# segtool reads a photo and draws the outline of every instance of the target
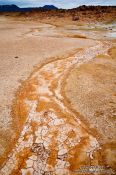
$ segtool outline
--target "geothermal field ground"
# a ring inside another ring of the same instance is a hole
[[[116,84],[116,21],[112,20],[110,15],[110,21],[102,21],[79,20],[75,17],[72,22],[68,17],[60,19],[64,17],[57,17],[39,19],[35,18],[37,11],[32,18],[27,13],[26,18],[23,13],[19,16],[15,14],[10,15],[0,14],[0,175],[77,175],[81,174],[86,175],[88,174],[97,175],[115,174],[116,166]]]

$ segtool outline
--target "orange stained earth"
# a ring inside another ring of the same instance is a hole
[[[110,43],[106,42],[101,42],[99,41],[97,45],[81,50],[75,55],[65,59],[53,61],[47,64],[45,64],[32,73],[30,77],[22,85],[16,95],[16,99],[14,102],[12,113],[14,122],[18,119],[19,130],[17,130],[17,137],[11,146],[2,160],[2,167],[0,171],[0,175],[33,175],[75,175],[77,170],[82,166],[98,165],[103,163],[103,157],[100,153],[100,146],[98,141],[96,137],[92,133],[89,128],[84,122],[80,120],[79,113],[78,115],[75,111],[71,111],[69,105],[67,105],[65,97],[63,94],[63,90],[64,80],[65,75],[70,73],[70,71],[75,64],[79,65],[94,58],[97,54],[105,54],[110,47]]]

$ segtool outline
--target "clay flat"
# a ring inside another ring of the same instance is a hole
[[[115,133],[116,87],[115,89],[116,81],[116,66],[115,23],[106,24],[91,24],[92,28],[87,24],[80,25],[68,23],[56,25],[56,22],[48,23],[45,21],[23,20],[4,16],[0,16],[0,88],[0,164],[0,175],[13,175],[17,174],[28,175],[32,174],[37,175],[74,175],[79,173],[79,169],[83,166],[100,166],[105,167],[104,171],[110,171],[110,174],[115,172]],[[95,174],[91,169],[87,169],[91,174]]]

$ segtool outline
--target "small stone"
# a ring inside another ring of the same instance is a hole
[[[15,56],[15,58],[20,58],[17,56]]]

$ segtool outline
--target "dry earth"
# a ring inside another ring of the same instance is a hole
[[[116,149],[115,151],[116,145],[115,141],[116,139],[116,128],[115,130],[116,122],[116,68],[116,47],[112,47],[108,52],[108,55],[98,55],[94,60],[87,62],[89,63],[84,64],[79,67],[76,66],[71,72],[68,76],[65,87],[65,95],[67,99],[68,102],[72,108],[80,114],[80,119],[85,121],[87,125],[89,125],[90,130],[95,134],[100,144],[102,149],[100,151],[103,156],[104,163],[103,164],[109,165],[115,169],[116,163]]]
[[[17,21],[4,17],[0,17],[0,35],[1,39],[0,46],[0,110],[0,163],[1,167],[0,172],[1,175],[10,175],[20,174],[27,175],[31,174],[38,175],[74,175],[78,173],[75,171],[83,165],[97,165],[108,166],[112,171],[115,170],[115,159],[114,155],[115,151],[115,92],[115,48],[110,49],[115,43],[113,39],[115,30],[111,25],[113,31],[109,31],[109,25],[105,31],[103,26],[97,26],[97,34],[94,26],[91,31],[87,29],[90,26],[83,26],[83,28],[74,25],[58,26],[36,22]]]

